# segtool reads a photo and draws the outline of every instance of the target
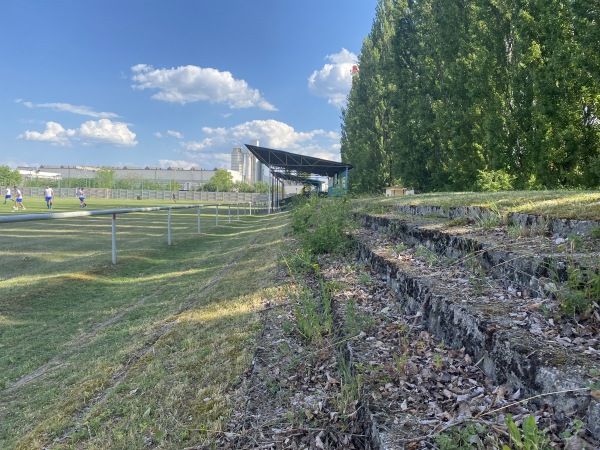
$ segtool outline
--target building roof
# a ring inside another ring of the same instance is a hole
[[[273,169],[281,169],[285,171],[296,171],[296,173],[305,173],[331,177],[340,174],[353,167],[352,165],[293,153],[246,144],[245,145],[251,153],[262,163]]]

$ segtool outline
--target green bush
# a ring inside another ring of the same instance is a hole
[[[313,197],[308,200],[294,202],[292,210],[291,226],[293,232],[298,235],[302,247],[308,252],[314,254],[321,254],[347,251],[350,241],[347,233],[351,226],[351,210],[349,201],[346,197],[330,198],[323,198]]]
[[[479,191],[490,192],[496,192],[500,191],[513,190],[513,184],[515,177],[510,175],[502,170],[479,170],[476,182],[476,186]]]

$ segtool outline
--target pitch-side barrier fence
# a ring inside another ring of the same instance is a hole
[[[232,206],[234,209],[234,213],[239,221],[240,215],[240,208],[244,209],[243,214],[253,215],[253,206],[255,211],[260,210],[262,205],[255,205],[251,202],[247,203],[225,204],[206,204],[168,206],[102,210],[79,211],[59,213],[35,214],[29,214],[14,216],[0,216],[0,223],[9,223],[24,222],[42,220],[49,220],[73,218],[78,217],[104,215],[112,215],[112,264],[117,264],[117,252],[116,237],[117,229],[116,224],[117,214],[123,214],[141,212],[146,212],[166,210],[168,212],[167,221],[167,235],[168,245],[172,245],[171,230],[171,210],[197,208],[198,212],[197,227],[199,237],[201,233],[201,216],[202,208],[206,207],[215,208],[215,225],[219,226],[219,208],[226,209],[228,223],[231,223],[232,213]]]

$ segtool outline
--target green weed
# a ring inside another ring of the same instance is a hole
[[[424,259],[429,267],[435,265],[438,260],[437,254],[433,251],[427,248],[422,245],[418,245],[415,250],[415,255],[419,257]]]
[[[361,396],[361,379],[360,375],[354,375],[346,364],[343,355],[339,359],[340,388],[335,397],[334,401],[342,415],[348,415],[354,413]]]
[[[326,287],[322,281],[320,291],[316,296],[308,288],[304,288],[299,294],[297,303],[294,309],[296,318],[296,325],[300,334],[309,342],[314,344],[318,344],[322,343],[325,337],[331,334],[333,326],[333,317],[331,301],[331,292]]]
[[[562,310],[565,314],[572,315],[584,313],[590,310],[600,302],[600,271],[595,268],[586,268],[569,266],[568,271],[567,289],[562,291],[559,295],[561,296],[560,305]]]
[[[397,254],[399,254],[406,250],[406,245],[402,242],[398,244],[397,244],[394,249]]]
[[[509,431],[510,441],[512,445],[512,450],[541,450],[549,448],[549,441],[545,435],[544,431],[539,429],[535,421],[535,417],[531,415],[525,418],[520,429],[514,421],[509,413],[506,419],[506,425]],[[511,450],[510,446],[504,445],[502,450]]]
[[[346,335],[351,336],[356,336],[362,331],[366,332],[374,326],[375,320],[367,314],[360,313],[356,308],[356,304],[354,298],[349,298],[346,302],[345,331]]]
[[[486,430],[482,425],[475,423],[467,423],[466,425],[453,427],[446,431],[436,436],[435,440],[438,445],[440,450],[470,450],[474,449],[483,450],[489,448],[498,448],[494,446],[492,447],[487,446],[491,443],[481,436],[486,436]]]
[[[488,210],[483,212],[475,217],[475,226],[477,226],[486,229],[495,228],[503,225],[506,223],[505,214],[500,210],[496,204],[491,204]]]
[[[472,224],[473,222],[472,220],[465,216],[461,217],[459,217],[450,221],[445,225],[449,227],[453,227],[466,226]]]

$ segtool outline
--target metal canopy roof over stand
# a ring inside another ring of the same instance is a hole
[[[338,195],[347,191],[348,185],[348,170],[352,168],[352,165],[283,151],[248,144],[244,144],[248,149],[260,162],[268,167],[272,175],[271,179],[273,184],[274,180],[282,183],[282,191],[283,189],[283,184],[280,180],[284,179],[314,184],[319,180],[311,180],[303,175],[307,174],[312,175],[325,176],[333,179],[332,187],[328,188],[328,195]],[[274,202],[274,193],[277,189],[271,189],[271,206],[279,202],[279,198]],[[296,177],[297,179],[293,180],[289,177]]]

